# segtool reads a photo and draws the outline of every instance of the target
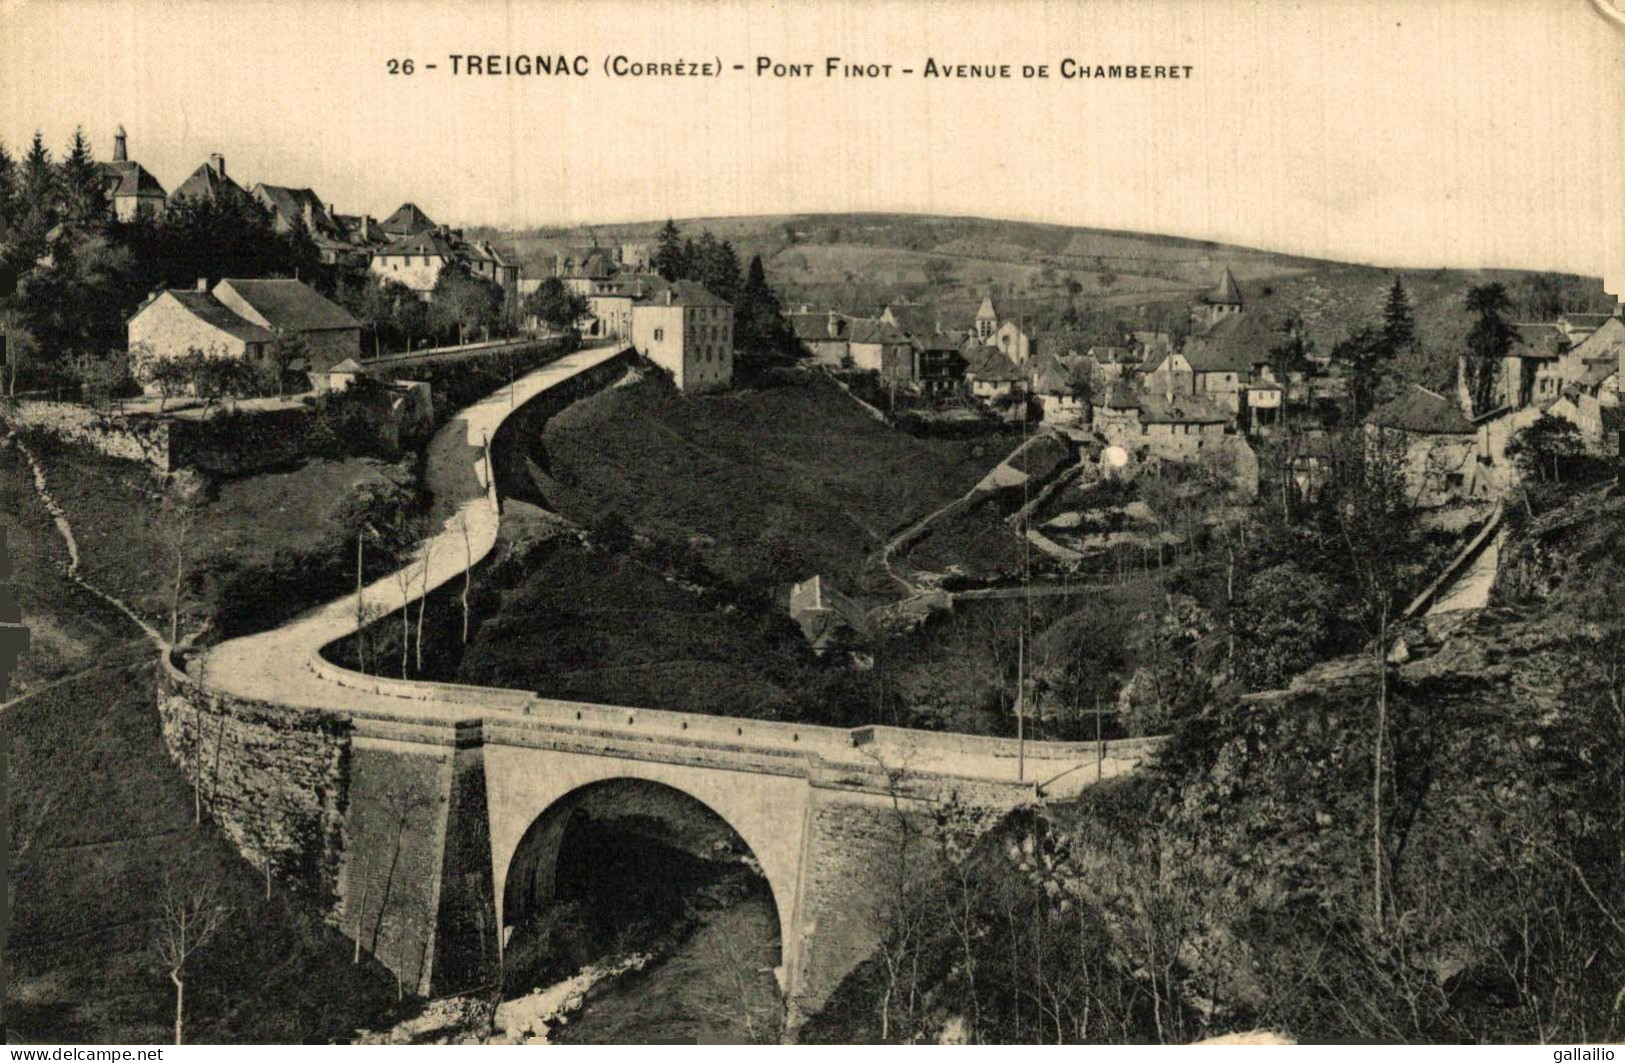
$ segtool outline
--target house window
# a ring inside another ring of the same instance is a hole
[[[658,342],[664,340],[664,332],[663,328],[655,328],[653,331],[653,339]]]

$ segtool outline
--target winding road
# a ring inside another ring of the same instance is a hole
[[[731,719],[706,715],[588,704],[541,697],[536,692],[397,679],[359,673],[325,659],[322,648],[357,631],[357,596],[353,593],[309,611],[272,630],[224,642],[188,662],[187,673],[203,686],[226,694],[298,708],[399,719],[415,716],[436,720],[480,720],[494,713],[520,712],[537,724],[569,728],[594,727],[598,733],[637,735],[640,739],[684,743],[719,741],[737,748],[817,756],[830,766],[931,773],[1002,783],[1043,779],[1059,773],[1071,776],[1063,789],[1069,791],[1090,773],[1071,770],[1103,757],[1107,776],[1130,770],[1155,744],[1155,740],[1124,740],[1108,744],[1028,742],[1021,748],[1014,739],[922,732],[879,726],[853,729]],[[584,348],[532,372],[460,412],[429,442],[425,475],[437,527],[406,564],[405,586],[398,571],[377,577],[360,592],[370,616],[386,616],[456,578],[487,555],[497,542],[500,516],[487,445],[509,414],[543,393],[626,353],[626,346]]]
[[[405,595],[397,573],[385,574],[362,589],[363,604],[374,616],[385,615],[458,577],[488,554],[497,541],[500,515],[488,462],[487,443],[510,414],[541,393],[624,354],[624,345],[581,349],[532,372],[460,412],[429,441],[424,476],[432,497],[432,516],[439,529],[424,540],[407,565],[411,575]],[[189,670],[211,687],[234,695],[311,708],[401,712],[404,698],[361,690],[369,678],[353,672],[354,684],[341,684],[334,678],[344,671],[319,659],[321,648],[357,630],[357,601],[354,592],[308,612],[275,629],[222,643],[191,663]],[[422,700],[431,700],[432,685],[422,683]]]

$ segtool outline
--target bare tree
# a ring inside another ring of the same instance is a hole
[[[401,661],[401,679],[408,678],[409,659],[412,644],[411,633],[411,586],[413,574],[412,566],[403,563],[393,574],[401,594],[402,602],[400,608],[402,624]]]
[[[219,903],[213,883],[183,883],[171,875],[166,877],[160,900],[160,909],[153,946],[157,961],[175,986],[174,1044],[184,1044],[185,997],[188,962],[221,930],[229,911]]]
[[[169,635],[169,645],[174,648],[178,641],[178,629],[182,595],[188,566],[191,558],[193,534],[197,520],[202,484],[196,477],[186,473],[177,473],[172,477],[164,498],[160,516],[162,535],[172,561],[170,596],[171,613]]]
[[[422,645],[425,610],[429,595],[429,584],[430,564],[433,539],[427,538],[422,541],[421,554],[421,582],[415,638],[415,661],[417,673],[421,675],[423,671]]]
[[[473,564],[471,542],[466,513],[460,513],[458,521],[465,548],[465,562],[463,586],[461,595],[462,615],[462,641],[465,646],[469,640],[471,572]]]

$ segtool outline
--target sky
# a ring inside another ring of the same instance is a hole
[[[275,3],[0,0],[0,139],[17,155],[37,128],[58,153],[79,125],[105,159],[117,124],[127,128],[131,154],[171,189],[215,151],[238,182],[310,186],[344,213],[386,214],[411,199],[439,222],[519,227],[746,214],[887,211],[986,216],[1184,235],[1316,256],[1407,267],[1500,266],[1602,274],[1625,255],[1620,143],[1625,126],[1625,35],[1586,0],[1047,2],[646,2]],[[585,55],[591,74],[565,77],[451,75],[452,54]],[[1066,58],[1082,64],[1190,65],[1189,79],[1094,81],[1059,77]],[[722,77],[608,77],[602,64],[617,54],[639,62],[721,61]],[[1012,64],[1015,78],[960,80],[919,76],[928,57],[941,63]],[[825,78],[827,57],[894,65],[890,79]],[[814,64],[818,77],[756,77],[756,57]],[[411,58],[414,75],[388,74],[389,60]],[[1021,78],[1022,64],[1049,66],[1049,78]]]

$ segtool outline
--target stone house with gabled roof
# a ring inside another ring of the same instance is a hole
[[[322,373],[345,359],[359,356],[361,351],[360,324],[345,310],[300,281],[285,279],[225,279],[212,292],[217,300],[246,320],[264,327],[277,335],[296,335],[304,342],[307,371]]]
[[[128,158],[127,136],[121,124],[115,134],[112,160],[98,164],[104,179],[108,196],[115,217],[122,222],[131,220],[144,210],[155,216],[161,214],[166,206],[167,194],[162,186],[153,175],[138,163]]]
[[[245,204],[253,202],[252,197],[227,174],[224,156],[217,153],[209,156],[208,162],[200,166],[169,195],[170,205],[186,199],[222,204],[231,203]]]
[[[847,338],[851,320],[832,309],[820,312],[792,312],[786,316],[800,349],[814,364],[837,368],[846,364],[850,355]]]
[[[202,280],[196,288],[163,290],[145,302],[127,322],[127,339],[136,378],[150,388],[149,368],[155,360],[179,360],[196,351],[209,358],[235,358],[256,366],[270,366],[273,345],[280,336],[297,336],[306,344],[305,364],[289,368],[320,373],[360,352],[360,325],[345,311],[297,280],[222,280],[211,292]]]
[[[1468,498],[1487,490],[1479,464],[1481,426],[1465,418],[1457,402],[1413,383],[1399,396],[1373,410],[1364,422],[1368,447],[1395,446],[1402,448],[1404,478],[1415,505],[1431,508]]]
[[[412,290],[424,301],[430,301],[441,273],[457,257],[452,242],[435,230],[400,237],[372,253],[369,263],[369,273],[379,278],[379,282],[394,281]]]
[[[733,306],[695,281],[681,280],[632,305],[632,344],[639,354],[671,374],[677,389],[686,391],[717,390],[731,385],[734,361],[733,338]]]
[[[967,361],[965,377],[973,396],[984,401],[992,401],[1024,391],[1026,376],[1004,353],[993,347],[978,346],[974,350],[964,351]]]
[[[906,384],[917,378],[914,368],[914,348],[909,338],[896,328],[879,319],[858,319],[850,322],[846,338],[851,361],[854,367],[860,370],[878,372],[886,382]]]

